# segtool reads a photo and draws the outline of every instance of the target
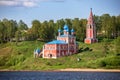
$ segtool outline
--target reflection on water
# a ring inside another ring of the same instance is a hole
[[[118,72],[69,72],[71,71],[67,72],[45,72],[33,71],[27,72],[29,71],[21,71],[23,72],[17,71],[14,71],[10,72],[0,72],[0,80],[120,80],[120,73]]]

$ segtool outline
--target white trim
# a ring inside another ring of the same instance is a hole
[[[46,58],[53,59],[51,58],[56,59],[58,58],[56,57],[50,57],[52,58],[48,57],[43,57]]]
[[[43,56],[42,56],[44,59],[44,46],[46,45],[43,45]]]

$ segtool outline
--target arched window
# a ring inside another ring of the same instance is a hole
[[[90,30],[92,28],[91,24],[90,26]]]
[[[51,58],[52,58],[52,54],[48,54],[48,57]]]

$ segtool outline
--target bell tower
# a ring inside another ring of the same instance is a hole
[[[99,41],[96,39],[96,25],[95,25],[92,11],[92,7],[90,13],[88,20],[86,28],[86,37],[84,41],[85,43],[89,44],[94,43]]]

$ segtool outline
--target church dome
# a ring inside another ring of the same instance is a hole
[[[67,32],[69,32],[69,29],[66,29]]]
[[[61,29],[58,29],[58,32],[61,32]]]
[[[64,26],[64,30],[69,30],[68,25],[65,24]]]
[[[72,29],[71,32],[74,32],[74,29]]]
[[[40,49],[38,47],[36,50],[37,53],[40,53]]]

